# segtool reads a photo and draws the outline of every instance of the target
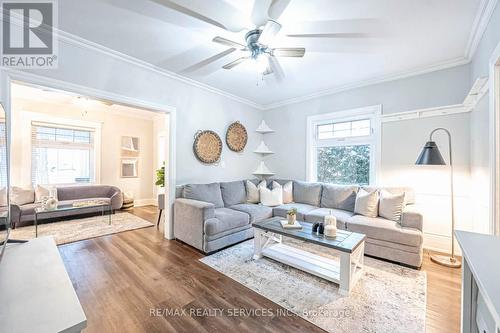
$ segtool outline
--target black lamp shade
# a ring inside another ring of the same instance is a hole
[[[417,165],[446,165],[446,164],[440,152],[438,147],[434,141],[428,141],[425,145],[416,162],[414,163]]]

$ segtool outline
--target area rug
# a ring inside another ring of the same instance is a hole
[[[267,258],[253,260],[253,241],[249,240],[201,259],[202,262],[242,284],[308,321],[329,332],[425,332],[426,292],[426,273],[368,257],[365,257],[364,273],[348,296],[340,295],[338,285]],[[285,239],[286,244],[324,255],[324,249],[315,245],[291,239]],[[336,257],[330,253],[327,257]]]
[[[111,225],[108,224],[108,216],[94,216],[92,217],[47,223],[38,224],[38,237],[50,235],[54,237],[57,244],[59,245],[96,237],[118,233],[131,230],[153,226],[153,224],[141,218],[126,212],[118,212],[111,217]],[[11,230],[10,239],[28,240],[35,238],[35,226],[25,226]]]

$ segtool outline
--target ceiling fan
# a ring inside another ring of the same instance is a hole
[[[284,72],[277,57],[303,57],[306,51],[305,47],[273,48],[272,44],[274,39],[282,29],[282,25],[277,21],[288,6],[291,0],[254,0],[252,12],[249,21],[248,16],[226,2],[222,1],[191,0],[187,3],[189,8],[180,4],[182,0],[152,0],[169,8],[201,21],[231,32],[240,32],[244,30],[250,30],[246,33],[244,43],[237,42],[223,37],[217,36],[211,40],[214,42],[231,48],[189,67],[189,72],[195,71],[236,51],[245,52],[243,56],[222,66],[223,69],[229,70],[245,62],[252,60],[256,62],[259,72],[264,75],[273,74],[279,82],[284,78]],[[295,26],[305,27],[306,32],[301,31],[292,33],[288,32],[285,36],[291,38],[356,38],[369,37],[373,34],[364,33],[363,30],[373,32],[375,28],[372,23],[376,21],[372,19],[354,19],[352,20],[335,20],[299,23]],[[318,28],[328,31],[317,32]]]

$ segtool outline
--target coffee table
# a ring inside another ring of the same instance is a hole
[[[111,221],[112,209],[111,202],[103,201],[99,200],[94,202],[89,203],[79,206],[74,206],[71,204],[58,204],[56,208],[52,209],[47,209],[40,207],[36,207],[34,210],[35,238],[38,236],[38,219],[40,215],[45,215],[59,212],[68,211],[81,210],[89,208],[101,208],[102,215],[104,218],[105,210],[108,210],[109,214],[108,220],[108,224],[111,225]],[[53,217],[58,217],[56,213]]]
[[[282,217],[274,217],[253,224],[254,230],[254,259],[258,259],[264,256],[309,273],[335,283],[339,284],[339,289],[342,294],[349,294],[362,273],[364,261],[364,248],[366,235],[342,230],[338,230],[336,238],[328,238],[322,235],[312,232],[312,223],[299,221],[303,229],[284,229],[281,225]],[[293,238],[322,246],[326,251],[337,251],[340,255],[340,260],[332,259],[290,246],[282,243],[282,236]]]

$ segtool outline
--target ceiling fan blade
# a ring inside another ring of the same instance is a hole
[[[256,27],[259,27],[265,25],[269,18],[268,15],[268,11],[272,3],[272,0],[254,0],[254,3],[251,15],[251,20]]]
[[[303,38],[366,38],[373,37],[373,35],[368,33],[315,33],[311,34],[287,34],[286,37]]]
[[[219,36],[216,37],[212,39],[213,42],[221,44],[232,48],[241,49],[246,49],[246,45],[241,44],[227,39]]]
[[[305,48],[276,48],[271,51],[272,56],[277,57],[303,57],[305,53]]]
[[[282,14],[289,4],[291,0],[273,0],[271,6],[269,7],[268,14],[270,18],[274,20],[278,20]]]
[[[284,72],[277,58],[271,56],[270,58],[269,56],[269,63],[271,72],[274,73],[275,77],[278,82],[282,82],[283,81],[285,77]]]
[[[243,58],[236,59],[236,60],[229,63],[223,66],[222,68],[227,69],[231,69],[236,66],[249,59],[249,57],[241,57]]]
[[[269,45],[274,37],[276,36],[281,29],[281,25],[277,22],[272,20],[268,20],[260,36],[259,37],[258,42],[264,45]]]
[[[193,65],[186,68],[186,69],[182,70],[182,73],[189,73],[194,72],[218,60],[228,55],[236,50],[235,48],[231,48],[223,52],[217,54],[201,61]]]
[[[179,0],[152,0],[155,2],[171,9],[220,28],[233,32],[239,32],[248,27],[248,21],[243,13],[229,4],[223,1],[217,1],[217,5],[213,5],[213,2],[209,2],[205,0],[191,0],[188,2],[189,8],[178,3]]]

